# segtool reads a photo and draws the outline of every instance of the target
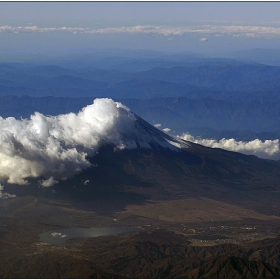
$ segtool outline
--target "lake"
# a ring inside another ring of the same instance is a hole
[[[117,235],[123,233],[131,232],[136,231],[138,231],[142,228],[136,227],[100,227],[82,228],[76,227],[78,228],[73,228],[53,230],[41,233],[39,236],[40,236],[40,241],[47,243],[51,245],[66,246],[74,246],[77,244],[65,244],[68,239],[79,237],[95,237],[113,235]]]

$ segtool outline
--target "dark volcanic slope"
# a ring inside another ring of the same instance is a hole
[[[194,197],[204,196],[225,201],[230,201],[236,203],[262,205],[258,208],[263,210],[272,207],[271,211],[279,210],[273,202],[279,198],[280,163],[273,161],[260,159],[254,156],[248,156],[238,153],[230,152],[219,149],[212,149],[190,143],[190,147],[181,152],[174,152],[167,149],[155,150],[127,150],[116,152],[112,155],[107,148],[100,152],[98,157],[92,159],[98,166],[94,171],[98,172],[98,168],[102,169],[102,164],[99,165],[99,159],[119,166],[128,176],[132,176],[139,181],[151,184],[151,188],[157,188],[159,191],[156,195],[160,197],[164,194],[168,197],[176,197],[184,195],[190,197]],[[122,184],[122,178],[119,178],[118,184]],[[264,209],[263,204],[267,204]]]
[[[280,197],[280,162],[262,159],[220,149],[213,149],[185,141],[161,131],[136,115],[135,127],[122,136],[124,146],[130,147],[132,142],[137,144],[132,146],[137,148],[131,149],[117,149],[112,145],[103,145],[95,156],[89,158],[92,166],[76,176],[66,181],[62,181],[53,188],[45,189],[38,189],[38,178],[29,186],[9,186],[5,187],[5,191],[20,195],[29,194],[50,196],[56,198],[63,197],[74,201],[81,200],[92,202],[92,207],[96,207],[96,201],[104,201],[102,208],[109,212],[121,211],[128,205],[133,203],[142,204],[149,199],[160,200],[165,199],[208,198],[216,201],[220,201],[259,211],[268,215],[280,215],[280,207],[278,202]],[[105,206],[110,197],[109,208]],[[51,193],[55,190],[56,196]]]
[[[48,188],[38,188],[38,178],[31,180],[31,185],[21,186],[5,184],[5,192],[15,193],[19,196],[12,199],[2,200],[0,211],[2,222],[0,226],[0,277],[5,278],[251,278],[280,278],[279,248],[280,184],[280,162],[265,160],[219,149],[213,149],[190,143],[164,133],[137,117],[135,128],[126,140],[131,136],[142,134],[135,140],[140,145],[134,149],[117,149],[112,145],[103,145],[95,156],[89,158],[92,166],[70,179]],[[95,226],[140,226],[142,231],[115,236],[107,236],[96,238],[77,238],[68,241],[79,245],[66,247],[51,246],[39,240],[39,234],[45,231],[64,228]],[[167,148],[176,143],[174,149]],[[207,240],[211,243],[198,243]]]
[[[125,149],[116,151],[113,146],[103,146],[97,155],[89,159],[93,166],[69,180],[63,181],[51,188],[38,189],[36,181],[34,186],[7,186],[5,190],[19,195],[30,194],[61,199],[69,199],[75,204],[79,202],[80,207],[87,207],[92,210],[110,213],[123,210],[129,205],[139,205],[145,203],[151,199],[155,200],[194,199],[206,198],[227,203],[254,210],[267,215],[280,215],[279,201],[280,197],[280,162],[265,160],[252,156],[248,156],[238,153],[230,152],[219,149],[213,149],[194,144],[188,142],[189,147],[179,152],[165,148],[149,149],[140,148],[131,150]],[[88,184],[83,183],[88,180]],[[52,193],[53,189],[56,194]]]

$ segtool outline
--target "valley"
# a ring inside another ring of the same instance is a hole
[[[237,277],[241,275],[236,268],[245,269],[250,268],[248,277],[261,277],[278,278],[279,274],[279,234],[280,230],[279,217],[272,217],[253,212],[246,215],[246,210],[243,217],[235,216],[235,220],[227,219],[208,220],[201,218],[201,205],[196,205],[197,220],[180,222],[173,221],[163,216],[158,216],[156,202],[155,208],[147,210],[147,205],[140,206],[130,205],[127,210],[109,215],[102,215],[92,211],[79,210],[69,202],[30,197],[10,199],[1,203],[1,210],[9,210],[5,216],[2,212],[0,231],[1,241],[0,278],[31,278],[35,277],[48,278],[56,277],[69,278],[139,278],[158,277],[162,278],[195,277]],[[54,246],[40,241],[39,234],[45,231],[76,227],[93,227],[113,227],[136,226],[141,228],[140,232],[125,233],[117,235],[89,238],[78,237],[67,241],[65,246]],[[166,201],[162,203],[169,216],[175,217],[180,214],[175,206],[180,207],[179,201]],[[188,199],[180,203],[193,207]],[[212,202],[211,206],[222,207],[219,203]],[[210,271],[206,270],[207,264],[212,262]],[[232,264],[229,268],[228,261]],[[222,271],[217,267],[223,267]],[[242,264],[235,265],[241,261]]]

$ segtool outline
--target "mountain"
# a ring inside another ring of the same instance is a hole
[[[247,101],[268,99],[272,100],[279,99],[279,76],[280,70],[279,66],[272,66],[249,62],[221,59],[205,59],[198,62],[185,61],[178,60],[175,55],[172,61],[160,60],[148,60],[146,69],[140,62],[134,64],[133,61],[119,60],[117,64],[108,69],[100,67],[102,63],[105,65],[114,58],[104,58],[100,63],[82,67],[63,67],[55,65],[33,65],[21,63],[15,64],[0,64],[0,96],[9,95],[29,95],[35,97],[50,96],[63,97],[82,97],[89,96],[93,97],[132,98],[144,99],[149,98],[170,97],[207,98],[215,98],[233,101],[241,100]]]
[[[5,143],[1,170],[2,174],[10,164],[6,164],[9,160],[17,166],[9,176],[11,182],[1,181],[0,219],[0,277],[5,278],[177,278],[182,277],[193,278],[279,278],[279,273],[280,168],[280,162],[262,159],[219,149],[213,149],[185,141],[162,131],[147,122],[120,103],[107,99],[97,101],[77,113],[53,117],[36,114],[29,120],[19,120],[7,119],[9,126],[2,118],[2,139]],[[52,231],[54,236],[59,236],[60,230],[78,227],[135,227],[137,231],[110,236],[90,237],[79,236],[68,240],[65,246],[55,246],[41,241],[39,234]],[[19,174],[30,183],[19,185],[15,180]],[[32,172],[28,178],[21,171],[27,172],[30,168]],[[13,128],[13,137],[7,132]],[[67,178],[63,175],[68,167]],[[57,184],[42,184],[47,181]],[[80,158],[86,152],[86,158]]]
[[[215,57],[217,57],[222,58],[220,57],[231,59],[236,59],[240,61],[246,61],[255,62],[263,64],[275,66],[279,66],[280,64],[280,51],[277,49],[264,49],[259,48],[250,50],[242,51],[237,51],[235,52],[216,55],[214,54],[208,56]]]
[[[244,141],[259,139],[266,140],[279,138],[280,133],[278,128],[280,105],[279,101],[270,101],[234,102],[208,98],[202,99],[191,99],[183,97],[175,98],[169,98],[155,98],[143,100],[135,99],[116,99],[130,108],[134,112],[153,124],[161,124],[162,128],[170,128],[173,134],[181,135],[185,131],[201,137],[210,138],[219,140],[223,138],[229,139],[232,138]],[[9,96],[0,96],[0,116],[4,118],[13,116],[20,120],[21,117],[27,118],[35,112],[39,112],[44,114],[53,116],[70,112],[76,113],[82,108],[93,101],[93,97],[83,97],[77,98],[48,96],[44,97],[36,98],[28,96]]]
[[[149,197],[154,200],[161,199],[180,199],[181,197],[198,199],[205,198],[217,201],[221,201],[257,211],[263,214],[280,216],[280,208],[277,202],[280,194],[279,184],[280,174],[280,162],[262,159],[220,149],[209,148],[183,140],[170,134],[164,133],[135,114],[128,112],[130,121],[127,121],[126,111],[122,112],[123,109],[118,109],[123,115],[122,121],[117,119],[116,127],[119,127],[119,136],[111,137],[116,133],[115,127],[100,136],[102,140],[98,146],[98,153],[88,153],[87,158],[91,165],[84,165],[84,160],[80,163],[73,162],[74,168],[83,170],[79,173],[73,170],[74,177],[65,181],[61,179],[58,187],[37,189],[37,180],[31,179],[32,185],[16,187],[12,184],[6,187],[9,193],[26,192],[49,194],[54,189],[57,197],[66,195],[73,203],[77,202],[77,198],[91,200],[94,208],[94,201],[98,197],[106,200],[106,195],[111,191],[119,196],[128,197],[133,194],[144,201]],[[42,174],[46,180],[50,176],[59,176],[54,179],[60,179],[60,173],[51,173],[46,165],[46,175]],[[61,159],[52,159],[52,164],[60,166],[67,154],[66,149]],[[203,214],[202,220],[208,219],[211,212]],[[219,218],[224,217],[225,213],[217,214],[212,213]],[[87,146],[86,142],[80,145],[79,150],[83,151],[82,145]],[[128,204],[127,200],[123,199],[121,203]],[[247,217],[258,216],[257,212]],[[66,140],[57,138],[62,144]],[[5,175],[14,179],[16,175]],[[84,181],[89,181],[85,189]],[[47,157],[41,153],[39,157]],[[59,134],[54,130],[53,135]],[[70,143],[75,140],[67,140]],[[108,99],[109,104],[113,103]],[[234,219],[238,218],[233,214]],[[38,153],[35,149],[33,153]],[[70,163],[66,163],[72,168]]]
[[[277,131],[277,122],[279,122],[279,110],[280,102],[265,100],[267,101],[235,102],[209,98],[199,99],[191,99],[183,97],[177,98],[156,98],[145,100],[130,99],[120,100],[138,114],[149,121],[155,123],[160,123],[164,127],[170,128],[178,133],[189,131],[193,131],[197,128],[203,129],[228,130],[251,130],[256,132],[269,131]]]

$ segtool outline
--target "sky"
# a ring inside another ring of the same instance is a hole
[[[262,2],[0,2],[0,38],[1,42],[0,51],[5,53],[28,52],[39,53],[43,52],[66,53],[93,48],[103,49],[108,48],[135,49],[156,50],[170,52],[182,52],[186,51],[202,53],[220,53],[260,48],[279,49],[280,41],[280,2],[267,2]]]

